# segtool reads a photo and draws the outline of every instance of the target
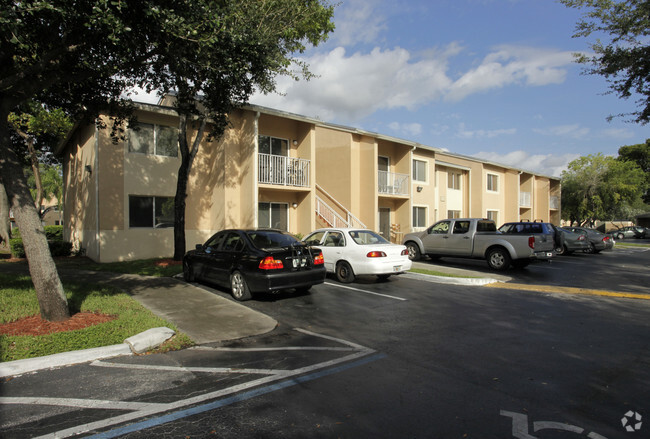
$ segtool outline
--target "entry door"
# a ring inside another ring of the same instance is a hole
[[[389,177],[390,161],[389,157],[382,156],[378,156],[378,187],[379,193],[388,193]]]
[[[387,241],[391,241],[390,232],[390,208],[379,208],[379,232]]]

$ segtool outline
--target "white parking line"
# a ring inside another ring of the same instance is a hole
[[[334,284],[329,282],[325,282],[326,285],[337,287],[339,288],[351,290],[364,293],[383,297],[401,301],[406,301],[407,299],[389,295],[374,292],[366,290],[356,288],[342,285],[338,284]]]
[[[209,401],[231,396],[235,400],[235,395],[255,389],[261,392],[270,392],[277,388],[296,384],[301,379],[315,379],[328,373],[336,373],[338,367],[352,367],[357,365],[353,361],[374,361],[372,354],[378,355],[374,350],[355,343],[297,328],[293,329],[299,332],[340,343],[347,347],[337,349],[333,348],[326,350],[339,350],[348,354],[341,357],[291,370],[275,369],[249,369],[157,366],[111,363],[96,361],[90,365],[105,367],[118,367],[136,369],[153,369],[165,371],[179,371],[217,373],[245,373],[266,375],[259,378],[227,388],[166,403],[156,403],[129,401],[118,401],[85,399],[38,397],[0,397],[0,404],[48,405],[102,409],[126,410],[130,412],[43,435],[38,438],[64,438],[137,420],[147,417],[161,415],[166,412],[171,412],[198,404],[205,404]],[[95,435],[99,437],[115,437],[111,431]],[[304,350],[314,350],[313,346]]]

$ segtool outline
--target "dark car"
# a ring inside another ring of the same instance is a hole
[[[183,271],[186,282],[202,281],[231,289],[233,297],[238,301],[249,300],[255,292],[275,292],[288,289],[295,289],[302,292],[308,291],[312,286],[324,282],[326,274],[322,252],[318,249],[308,246],[288,233],[279,230],[269,229],[243,230],[233,229],[218,232],[202,245],[197,245],[195,250],[190,251],[183,257]]]
[[[587,234],[586,235],[589,241],[589,248],[585,251],[588,253],[598,253],[603,250],[608,250],[612,249],[614,245],[614,241],[612,237],[601,232],[597,230],[592,229],[583,227],[578,227],[568,226],[563,228],[575,232]]]

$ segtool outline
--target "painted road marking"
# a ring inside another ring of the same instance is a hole
[[[650,300],[650,294],[618,292],[602,290],[569,287],[542,285],[533,285],[496,282],[494,283],[484,285],[484,287],[517,290],[530,291],[548,293],[583,295],[588,295],[610,297]]]
[[[339,288],[351,290],[368,294],[375,295],[379,296],[396,300],[404,301],[408,300],[407,299],[389,295],[374,292],[366,290],[356,288],[342,285],[330,283],[331,282],[325,282],[326,285],[337,287]]]
[[[529,434],[529,430],[528,415],[503,410],[501,410],[499,415],[512,418],[512,437],[519,439],[537,439],[537,437]],[[573,433],[582,434],[585,430],[581,427],[560,422],[546,421],[537,421],[533,423],[533,429],[535,433],[539,431],[549,429],[553,430],[568,431]],[[586,436],[591,439],[607,439],[607,438],[595,432],[591,432]]]
[[[295,328],[299,332],[339,343],[345,346],[343,352],[347,354],[341,357],[291,370],[218,368],[199,368],[156,366],[95,362],[90,365],[104,367],[120,367],[136,369],[155,369],[165,371],[186,371],[213,373],[251,373],[266,375],[257,379],[220,390],[167,403],[143,403],[132,401],[89,400],[77,399],[4,397],[0,399],[0,404],[50,405],[104,409],[114,409],[130,412],[40,436],[39,438],[62,438],[107,428],[148,417],[154,418],[117,428],[91,437],[99,438],[111,438],[120,436],[129,432],[138,431],[248,399],[365,364],[386,357],[372,349],[345,340]],[[285,346],[266,350],[286,350]],[[308,346],[306,351],[315,349]],[[228,349],[233,352],[238,349]]]

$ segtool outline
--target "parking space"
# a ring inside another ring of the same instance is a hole
[[[219,346],[203,346],[162,355],[122,357],[17,377],[3,383],[3,395],[0,400],[3,415],[0,425],[4,438],[68,437],[80,434],[97,433],[99,437],[115,437],[189,416],[291,386],[380,358],[376,351],[354,343],[301,329],[294,329],[251,340],[236,342]],[[119,427],[127,422],[128,427]]]

